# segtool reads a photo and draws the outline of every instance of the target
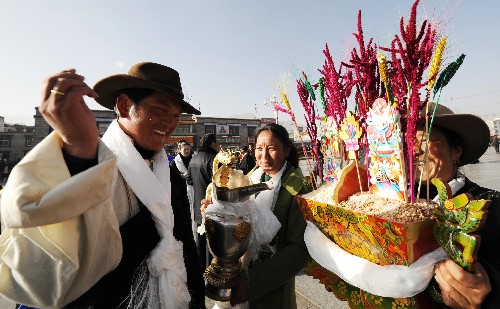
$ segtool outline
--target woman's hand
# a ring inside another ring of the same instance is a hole
[[[460,266],[450,259],[437,263],[435,270],[435,278],[439,285],[444,303],[453,308],[479,308],[487,295],[491,292],[491,285],[487,274],[481,264],[477,263],[474,264],[475,268],[474,272],[470,273],[466,271]]]
[[[48,78],[44,83],[42,95],[42,101],[39,107],[39,111],[52,128],[58,131],[64,143],[63,147],[67,153],[73,156],[89,159],[96,157],[99,137],[94,115],[84,102],[83,96],[95,97],[99,96],[84,82],[84,77],[77,74],[74,69],[69,69]]]
[[[212,201],[210,200],[205,199],[201,200],[201,205],[200,210],[203,217],[205,215],[205,211],[207,207],[211,204],[212,204]]]

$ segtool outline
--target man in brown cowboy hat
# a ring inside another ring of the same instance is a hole
[[[175,174],[170,174],[167,157],[163,147],[167,139],[178,126],[181,113],[200,114],[197,110],[184,100],[179,74],[174,69],[155,63],[140,63],[133,66],[127,74],[114,75],[100,80],[92,90],[84,81],[84,77],[71,70],[63,71],[49,78],[45,83],[40,112],[54,131],[32,150],[13,171],[2,195],[2,217],[7,228],[2,235],[0,248],[1,264],[0,294],[14,302],[45,308],[116,308],[120,307],[143,308],[204,308],[204,283],[191,228],[190,218],[184,211],[189,207],[184,180]],[[93,97],[102,106],[116,111],[118,118],[113,122],[100,141],[93,114],[83,101],[83,96]]]

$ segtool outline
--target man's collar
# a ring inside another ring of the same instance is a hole
[[[147,159],[148,160],[152,159],[156,152],[157,151],[149,150],[144,148],[139,145],[134,141],[134,146],[135,148],[139,153],[143,159]]]

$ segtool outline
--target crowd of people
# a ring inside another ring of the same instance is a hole
[[[213,161],[219,149],[215,134],[205,134],[195,152],[185,140],[178,142],[176,155],[169,164],[164,148],[165,141],[177,128],[181,113],[200,114],[198,110],[185,101],[178,72],[161,64],[147,62],[134,65],[126,74],[110,75],[90,87],[74,68],[62,71],[46,79],[39,111],[54,131],[28,153],[12,171],[1,196],[2,223],[6,228],[0,237],[0,294],[24,307],[49,308],[206,308],[203,273],[211,259],[205,236],[196,232],[203,222],[203,210],[211,205],[206,199],[206,188],[212,182]],[[243,146],[236,166],[255,183],[271,181],[277,184],[273,189],[258,194],[257,201],[271,210],[282,225],[268,245],[274,250],[264,251],[232,282],[230,305],[247,304],[251,308],[297,308],[294,278],[305,266],[309,258],[303,235],[307,225],[294,197],[307,192],[296,149],[283,125],[269,124],[257,129],[255,143]],[[483,120],[471,115],[455,115],[448,109],[441,109],[434,121],[424,176],[424,183],[436,176],[451,184],[454,196],[466,191],[477,199],[483,198],[491,200],[474,271],[469,273],[447,258],[435,266],[435,278],[442,292],[444,303],[453,308],[500,308],[499,286],[500,282],[500,260],[495,249],[500,240],[499,192],[477,186],[459,171],[459,167],[479,159],[489,145],[489,131]],[[117,117],[100,140],[92,111],[83,102],[85,96],[93,98],[104,107],[116,111]],[[418,144],[414,151],[424,157]]]

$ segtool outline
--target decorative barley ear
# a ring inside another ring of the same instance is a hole
[[[384,54],[380,53],[379,53],[377,57],[379,68],[380,76],[381,80],[385,85],[389,80],[388,67],[387,60]]]
[[[246,222],[241,222],[237,224],[233,232],[233,236],[235,240],[236,240],[240,243],[242,243],[247,239],[250,234],[251,230],[251,226],[250,223]]]
[[[432,62],[429,72],[428,91],[430,92],[433,88],[435,82],[437,78],[438,73],[440,69],[443,55],[447,40],[446,36],[441,39],[436,48],[436,49]]]

